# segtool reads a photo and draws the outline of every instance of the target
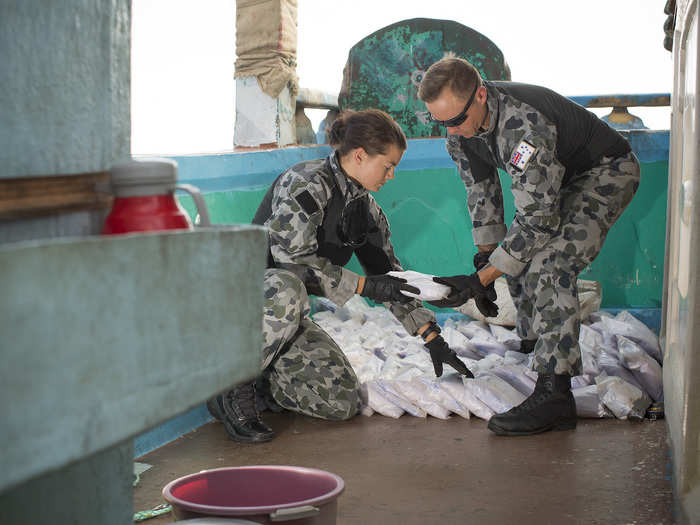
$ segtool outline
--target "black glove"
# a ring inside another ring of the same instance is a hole
[[[479,251],[474,255],[473,260],[473,264],[476,271],[480,270],[489,263],[489,258],[493,251],[493,250],[489,251]]]
[[[470,298],[474,298],[477,307],[482,314],[487,317],[495,317],[498,313],[498,307],[495,303],[497,296],[494,287],[485,287],[481,283],[476,272],[470,275],[460,275],[448,277],[433,277],[434,282],[449,286],[453,289],[446,299],[428,302],[433,305],[441,308],[450,307],[457,307],[467,302]]]
[[[477,272],[489,264],[489,258],[493,251],[494,250],[488,251],[478,251],[473,258],[473,263],[474,267]],[[487,302],[489,300],[479,297],[475,297],[475,303],[477,307],[483,314],[485,310],[493,312],[493,310]],[[495,280],[485,287],[489,292],[489,297],[492,292],[494,298],[496,297],[495,284]],[[496,306],[495,314],[487,317],[495,317],[498,313],[498,307]]]
[[[405,304],[413,300],[413,298],[402,294],[400,290],[404,290],[416,294],[420,294],[420,290],[415,287],[408,285],[406,280],[385,274],[370,276],[365,277],[365,283],[360,295],[371,299],[376,302],[397,302]]]
[[[434,338],[425,344],[429,351],[434,368],[435,373],[438,378],[443,374],[443,363],[450,365],[458,372],[464,375],[468,378],[473,378],[474,376],[453,350],[451,350],[443,338],[439,334]]]

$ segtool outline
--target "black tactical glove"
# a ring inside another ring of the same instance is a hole
[[[473,375],[462,361],[460,360],[455,352],[451,350],[443,338],[439,334],[430,341],[424,344],[428,348],[436,376],[439,377],[443,374],[443,363],[450,365],[458,372],[464,375],[468,378],[473,378]]]
[[[474,267],[477,272],[489,264],[489,258],[493,251],[494,250],[488,251],[478,251],[473,258],[473,263]],[[489,300],[475,297],[475,302],[477,307],[482,313],[486,310],[493,311],[489,304],[484,302]],[[492,291],[494,299],[497,295],[495,289],[495,281],[485,287],[489,292],[489,296]],[[495,317],[498,313],[498,307],[496,306],[495,314],[487,317]]]
[[[480,270],[489,263],[489,258],[493,251],[493,250],[489,251],[480,251],[475,254],[473,258],[473,264],[476,271]]]
[[[361,296],[369,298],[376,302],[397,302],[405,304],[414,299],[401,293],[401,289],[416,294],[420,294],[420,290],[415,287],[408,285],[406,280],[385,274],[370,276],[365,277],[364,287],[360,293]]]
[[[477,307],[482,314],[487,317],[495,317],[498,313],[498,307],[495,303],[497,296],[494,287],[483,287],[476,272],[470,275],[460,275],[448,277],[434,277],[433,280],[438,283],[452,287],[452,292],[445,299],[434,301],[429,301],[432,305],[443,308],[448,307],[457,307],[467,302],[470,298],[474,298]]]

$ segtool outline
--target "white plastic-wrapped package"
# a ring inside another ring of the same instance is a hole
[[[634,336],[625,336],[636,342],[652,357],[660,363],[663,363],[663,356],[658,337],[655,333],[642,322],[629,312],[623,309],[615,318],[618,321],[624,322],[633,328]]]
[[[611,355],[616,356],[618,354],[615,337],[615,334],[610,331],[605,323],[602,320],[590,325],[591,329],[599,333],[601,337],[597,342],[599,349],[606,352]]]
[[[442,335],[449,347],[457,353],[457,355],[473,359],[479,359],[481,356],[476,350],[473,345],[465,335],[455,328],[451,326],[446,326],[442,331]]]
[[[449,410],[436,401],[434,396],[429,392],[427,386],[418,380],[406,381],[397,380],[393,382],[394,388],[402,395],[427,413],[427,414],[440,419],[448,419],[450,414]]]
[[[520,364],[524,363],[528,361],[528,355],[517,351],[507,351],[504,356],[504,364]]]
[[[470,415],[469,411],[459,400],[452,396],[448,390],[442,387],[441,383],[436,380],[424,376],[414,379],[415,382],[419,382],[426,386],[426,394],[430,396],[434,401],[453,413],[459,415],[464,418],[469,419]]]
[[[505,346],[507,350],[516,350],[520,349],[521,341],[520,337],[514,332],[516,331],[494,324],[490,324],[490,330],[495,339],[500,343]]]
[[[585,418],[600,418],[613,417],[613,414],[605,406],[602,402],[598,394],[598,386],[594,384],[586,387],[576,389],[572,391],[573,396],[576,404],[576,412],[578,417]]]
[[[599,397],[606,407],[610,409],[615,416],[620,419],[626,419],[641,420],[643,419],[647,409],[651,404],[651,399],[640,389],[618,377],[609,377],[603,374],[596,379],[597,389]]]
[[[417,294],[401,290],[402,294],[425,301],[430,301],[442,299],[448,296],[451,290],[449,286],[440,284],[433,281],[433,275],[425,274],[413,271],[390,271],[387,275],[405,279],[409,285],[413,286],[419,289],[421,293]]]
[[[405,397],[394,387],[394,381],[379,379],[374,382],[376,388],[383,396],[406,412],[416,417],[426,417],[426,412],[421,408]]]
[[[370,354],[360,368],[353,367],[360,383],[364,383],[372,381],[380,377],[382,368],[384,364],[384,362],[373,354]]]
[[[493,337],[488,324],[481,321],[466,321],[463,320],[455,323],[455,328],[458,330],[471,340],[475,337],[480,337],[484,339],[492,339]]]
[[[421,370],[426,374],[433,373],[434,368],[428,352],[426,348],[423,345],[415,343],[411,343],[406,347],[404,356],[402,360],[405,364],[411,365]]]
[[[487,338],[484,338],[480,335],[475,337],[470,340],[473,347],[478,354],[484,356],[491,354],[496,354],[503,357],[509,349],[503,344],[491,337]]]
[[[603,341],[603,336],[593,329],[588,326],[582,324],[580,327],[579,344],[583,366],[583,373],[593,376],[599,375],[600,371],[599,363],[600,351],[600,346]]]
[[[464,380],[470,382],[474,390],[473,391],[478,398],[492,410],[496,413],[503,413],[520,404],[525,400],[526,396],[519,392],[513,387],[505,381],[496,375],[487,374],[476,378]]]
[[[387,417],[398,418],[404,413],[404,410],[385,397],[384,392],[377,387],[376,380],[367,383],[367,395],[368,399],[367,403],[370,408],[376,412]]]
[[[637,343],[650,355],[661,362],[662,358],[658,338],[647,327],[645,331],[640,331],[638,323],[644,325],[635,319],[638,324],[632,324],[630,313],[627,317],[623,316],[622,318],[617,317],[613,319],[605,318],[601,321],[605,327],[607,331],[615,336],[623,336]],[[619,319],[626,319],[625,321]]]
[[[500,356],[496,354],[491,354],[477,361],[472,361],[465,363],[472,373],[477,377],[491,372],[491,370],[504,364],[504,359]]]
[[[638,345],[634,342],[622,336],[617,336],[618,346],[620,353],[621,361],[632,373],[655,402],[663,400],[663,374],[662,369],[658,362]]]
[[[515,326],[516,314],[515,306],[509,292],[507,283],[504,277],[499,277],[494,281],[494,286],[497,296],[496,303],[498,307],[498,314],[494,317],[487,318],[480,312],[473,299],[471,299],[456,309],[460,312],[474,319],[484,321],[502,326]]]
[[[491,372],[492,374],[496,375],[505,381],[513,387],[519,392],[525,396],[529,396],[534,391],[535,383],[525,372],[525,367],[518,365],[508,364],[504,364],[498,367],[494,367]]]
[[[609,376],[616,376],[633,385],[642,391],[644,388],[631,371],[628,370],[620,361],[618,356],[614,356],[602,350],[599,357],[599,364],[602,372]]]
[[[459,374],[454,373],[443,375],[438,381],[441,389],[445,390],[459,403],[469,412],[482,419],[488,420],[493,415],[493,411],[475,396],[467,387],[471,379],[466,380]]]
[[[571,389],[578,389],[583,388],[589,386],[594,382],[591,376],[585,375],[580,376],[575,376],[571,378]]]
[[[463,403],[469,410],[472,413],[479,418],[488,421],[496,413],[477,397],[473,383],[471,379],[465,379],[464,384]]]

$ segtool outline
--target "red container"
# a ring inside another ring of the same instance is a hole
[[[193,198],[198,210],[201,226],[210,226],[209,218],[205,203],[198,189],[194,185],[177,185],[177,163],[171,159],[161,158],[144,158],[117,164],[111,168],[111,186],[115,197],[112,209],[105,220],[101,234],[119,234],[133,232],[181,229],[191,230],[193,226],[189,217],[175,197],[175,191],[179,189],[189,192]]]
[[[186,213],[175,199],[174,194],[125,197],[115,197],[111,212],[107,217],[103,226],[102,234],[117,234],[130,232],[177,229],[192,229],[193,225]]]
[[[286,521],[293,525],[335,525],[337,512],[337,499],[344,489],[344,480],[335,474],[321,470],[294,466],[248,466],[244,467],[229,467],[205,471],[176,479],[164,487],[162,493],[165,500],[172,505],[172,511],[176,520],[208,516],[240,518],[263,524]]]

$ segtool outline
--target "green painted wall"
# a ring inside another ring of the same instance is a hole
[[[392,239],[397,255],[405,268],[433,274],[450,275],[472,271],[472,259],[475,249],[472,244],[471,223],[466,210],[466,191],[454,168],[429,169],[398,171],[395,180],[388,183],[375,197],[386,213],[392,228]],[[640,187],[633,201],[613,228],[600,255],[592,265],[581,274],[581,278],[599,281],[603,286],[603,307],[660,307],[662,295],[668,161],[642,163],[642,177]],[[253,190],[239,190],[205,194],[213,223],[250,222],[266,190],[263,186]],[[514,212],[512,195],[507,189],[504,194],[507,223],[511,222]],[[195,208],[189,197],[181,196],[180,201],[192,216]],[[362,274],[359,263],[353,258],[348,267]],[[508,176],[501,171],[502,184],[505,189],[510,187]]]

